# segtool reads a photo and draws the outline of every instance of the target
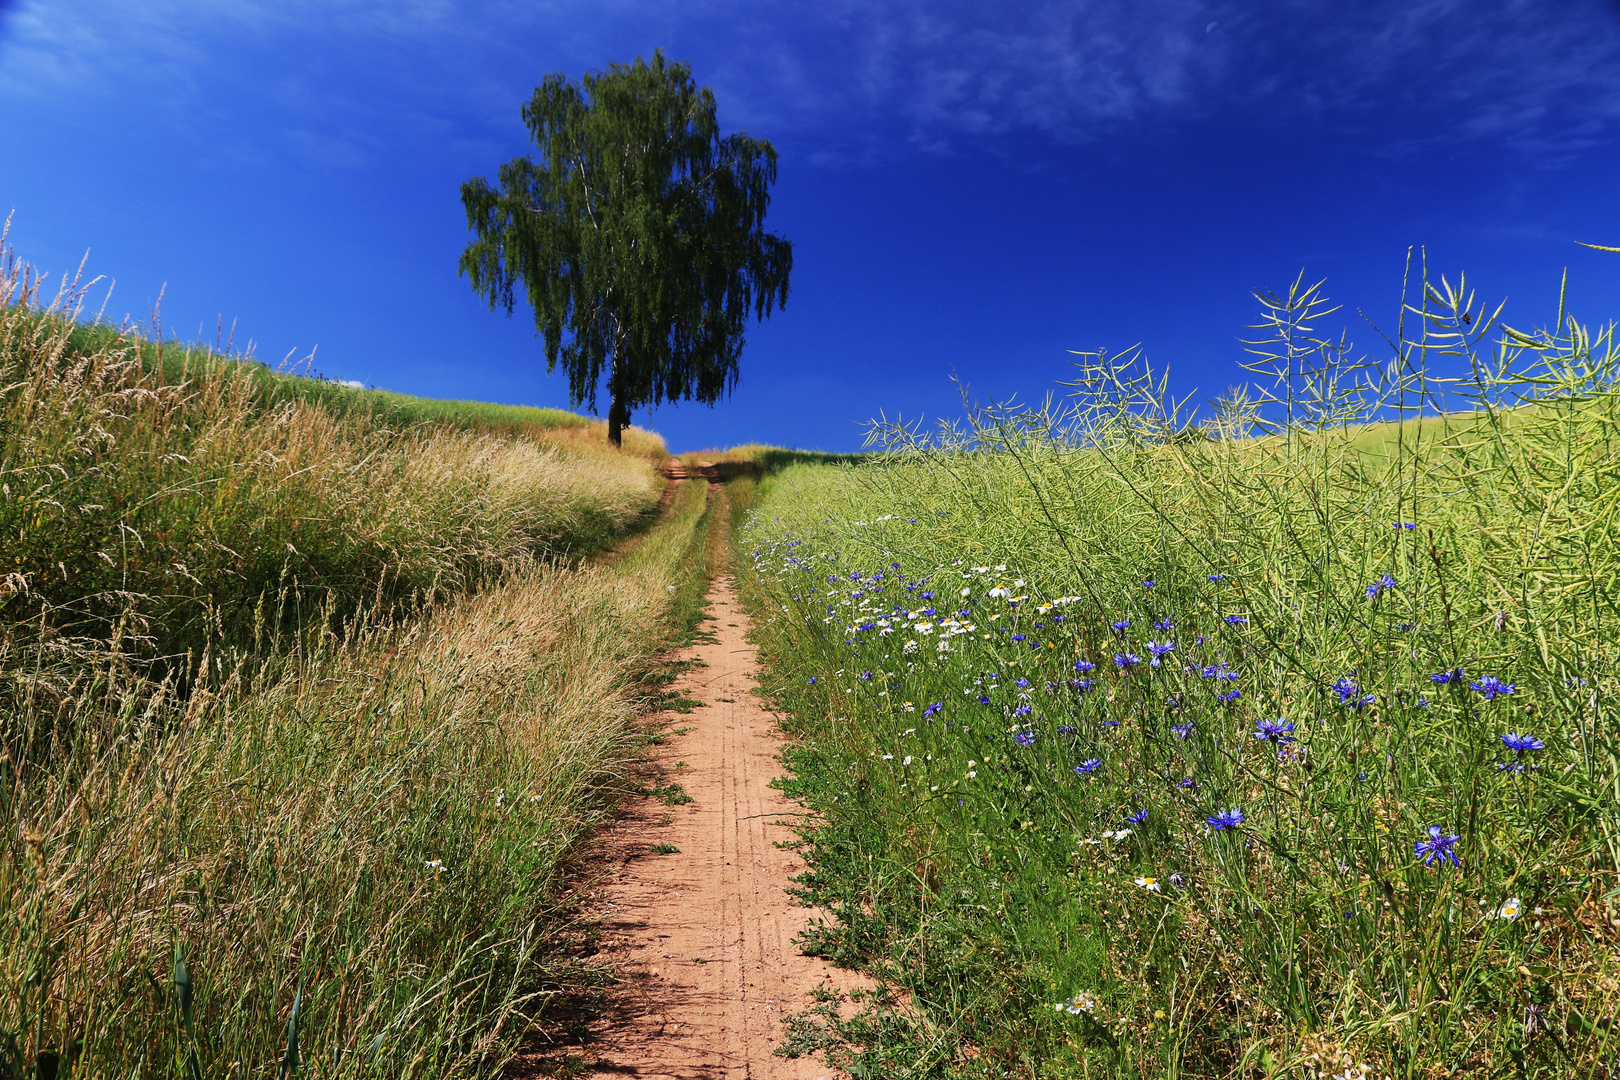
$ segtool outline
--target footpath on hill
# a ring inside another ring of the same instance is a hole
[[[587,904],[601,928],[600,954],[619,979],[576,1059],[577,1075],[695,1080],[816,1080],[842,1075],[811,1056],[789,1058],[773,1053],[790,1034],[784,1020],[815,1005],[815,989],[847,990],[859,985],[858,977],[800,953],[793,939],[819,913],[799,905],[784,891],[805,865],[796,853],[778,846],[795,838],[790,824],[803,809],[769,785],[780,773],[778,725],[757,694],[757,657],[729,570],[711,580],[708,596],[711,631],[675,657],[683,671],[671,689],[699,704],[689,712],[652,717],[667,733],[651,763],[665,780],[651,795],[636,799],[606,839],[611,865]],[[727,493],[712,467],[699,469],[709,483],[713,528],[725,529]],[[676,464],[671,472],[681,483],[703,482]]]

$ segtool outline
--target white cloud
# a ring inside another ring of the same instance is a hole
[[[515,127],[516,100],[548,70],[577,72],[664,46],[672,57],[693,59],[699,80],[715,87],[727,121],[821,159],[909,153],[1023,130],[1070,143],[1103,140],[1127,128],[1149,131],[1232,110],[1285,131],[1292,125],[1317,125],[1384,142],[1391,150],[1502,143],[1528,155],[1563,153],[1610,137],[1620,117],[1620,10],[1609,0],[1510,0],[1489,6],[1463,0],[1375,0],[1327,5],[1313,0],[850,0],[689,0],[685,2],[465,0],[100,0],[33,1],[12,12],[0,43],[0,102],[116,94],[139,96],[160,117],[188,116],[192,130],[228,125],[211,89],[234,78],[261,82],[254,92],[286,129],[280,152],[333,159],[393,152],[402,132],[433,140],[482,140]]]

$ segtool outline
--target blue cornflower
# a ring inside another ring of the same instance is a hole
[[[870,681],[874,675],[871,670],[867,670],[859,677],[864,681]]]
[[[1470,683],[1470,689],[1480,693],[1486,701],[1490,701],[1499,696],[1513,694],[1516,688],[1514,684],[1504,683],[1496,676],[1484,676],[1478,682]]]
[[[926,600],[933,599],[935,595],[933,592],[929,591],[920,594],[921,599]]]
[[[1100,768],[1102,764],[1100,760],[1095,758],[1089,758],[1073,768],[1077,774],[1084,775],[1089,775],[1095,772]]]
[[[1132,814],[1128,815],[1126,819],[1129,823],[1136,824],[1140,824],[1146,821],[1149,815],[1149,810],[1145,808]]]
[[[1129,653],[1115,655],[1114,660],[1115,664],[1122,669],[1127,670],[1141,663],[1141,658],[1135,654]]]
[[[1025,635],[1021,634],[1014,634],[1011,639],[1016,642],[1021,642],[1025,640]]]
[[[1341,704],[1349,702],[1356,698],[1360,692],[1358,684],[1351,679],[1347,677],[1337,681],[1332,688],[1339,698]]]
[[[1166,617],[1155,620],[1154,627],[1160,631],[1168,631],[1174,629],[1175,623]]]
[[[1208,580],[1215,583],[1218,583],[1226,580],[1226,575],[1222,574],[1213,574],[1208,576]]]
[[[1156,585],[1156,581],[1152,579],[1143,580],[1143,587],[1150,590]]]
[[[1459,667],[1447,671],[1443,671],[1429,675],[1431,682],[1442,685],[1461,680],[1465,674],[1464,669]]]
[[[1391,523],[1392,528],[1399,530],[1405,530],[1409,531],[1414,530],[1416,526],[1416,522],[1402,522],[1398,521]]]
[[[1281,745],[1294,741],[1291,733],[1295,730],[1295,725],[1284,718],[1279,718],[1275,720],[1263,720],[1257,722],[1257,729],[1254,733],[1255,738]]]
[[[1386,573],[1379,579],[1366,586],[1366,594],[1369,599],[1374,599],[1386,590],[1392,590],[1398,587],[1397,583],[1393,577]]]
[[[1014,709],[1014,716],[1026,716],[1031,714],[1031,706],[1027,704],[1023,704]]]
[[[1177,782],[1177,787],[1184,789],[1193,789],[1198,785],[1193,776],[1186,776]]]
[[[1448,861],[1454,866],[1460,867],[1460,862],[1454,850],[1455,846],[1460,839],[1459,835],[1446,835],[1440,826],[1432,825],[1427,827],[1428,840],[1414,842],[1414,856],[1424,858],[1425,866],[1432,866],[1437,857],[1443,863]]]
[[[1077,730],[1073,725],[1064,725],[1058,727],[1056,730],[1059,735],[1072,735],[1076,734]]]
[[[1230,615],[1225,617],[1224,621],[1229,625],[1247,625],[1249,621],[1247,617],[1240,615]]]
[[[1235,830],[1244,823],[1245,819],[1242,809],[1232,808],[1207,817],[1207,824],[1215,831]]]
[[[1090,679],[1074,679],[1068,681],[1068,686],[1077,692],[1083,694],[1088,692],[1094,687],[1094,680]]]
[[[991,702],[989,697],[984,695],[980,695],[978,699],[981,705],[989,705]]]
[[[1031,746],[1036,740],[1036,736],[1034,732],[1026,731],[1021,731],[1015,734],[1014,739],[1020,746]]]
[[[1029,681],[1025,678],[1018,678],[1015,685],[1020,689],[1027,689],[1030,685]]]
[[[937,615],[937,608],[930,607],[930,608],[924,610],[922,615],[929,617],[933,617]]]
[[[942,711],[943,706],[943,702],[935,702],[926,707],[923,713],[925,719],[930,718]]]
[[[1130,625],[1129,620],[1121,620],[1113,623],[1112,627],[1116,634],[1123,636],[1124,632],[1129,629]]]
[[[1088,660],[1081,659],[1074,662],[1074,670],[1081,672],[1088,672],[1093,670],[1095,665]]]
[[[1173,641],[1168,641],[1161,643],[1149,641],[1146,646],[1152,655],[1150,666],[1156,668],[1160,666],[1163,657],[1176,649]]]
[[[808,679],[807,685],[814,685],[818,681],[818,677],[813,676]]]
[[[1099,722],[1101,726],[1112,729],[1119,727],[1120,721],[1116,719],[1106,719]]]
[[[1241,698],[1241,692],[1235,688],[1227,692],[1218,695],[1218,699],[1224,702],[1235,702]]]
[[[1545,749],[1544,743],[1538,738],[1513,733],[1501,736],[1501,741],[1509,749],[1515,751],[1520,758],[1528,751],[1541,751]]]
[[[1195,725],[1191,722],[1174,726],[1172,730],[1176,737],[1181,740],[1185,740],[1191,737],[1195,734]]]

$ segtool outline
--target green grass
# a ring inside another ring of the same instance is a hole
[[[610,561],[582,557],[651,523],[662,486],[651,452],[612,452],[586,427],[519,410],[403,401],[165,347],[87,327],[32,305],[24,269],[1,258],[0,395],[0,842],[0,1076],[276,1075],[295,1033],[302,1076],[494,1075],[553,1002],[603,979],[571,949],[571,860],[618,796],[634,791],[640,717],[659,692],[658,650],[693,632],[710,544],[702,485],[691,485],[666,518]]]
[[[1426,421],[1423,443],[1360,425],[1400,402],[1402,386],[1331,390],[1316,413],[1271,433],[1187,440],[1157,384],[1091,366],[1070,410],[985,409],[943,440],[883,429],[891,452],[854,467],[793,466],[764,481],[738,539],[773,694],[790,717],[789,788],[819,814],[805,832],[804,896],[836,917],[807,940],[813,952],[875,973],[886,987],[853,1019],[823,1018],[844,1040],[832,1053],[860,1074],[902,1077],[1358,1075],[1596,1076],[1614,1049],[1620,784],[1613,621],[1620,603],[1620,532],[1616,532],[1620,359],[1611,337],[1560,323],[1546,337],[1517,339],[1435,290],[1425,292],[1427,337],[1466,361],[1501,334],[1510,364],[1460,387],[1490,406],[1460,422]],[[1291,360],[1297,380],[1333,388],[1321,352]],[[1417,856],[1434,828],[1461,864]],[[1544,397],[1505,409],[1507,391],[1541,386]],[[1504,735],[1533,735],[1545,749],[1514,752]],[[1238,828],[1211,827],[1231,809],[1244,815]]]

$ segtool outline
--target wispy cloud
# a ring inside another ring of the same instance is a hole
[[[936,151],[1021,132],[1076,144],[1158,132],[1209,119],[1337,131],[1397,152],[1470,144],[1498,146],[1523,155],[1563,154],[1612,137],[1620,118],[1620,6],[1612,0],[1390,0],[1328,5],[1312,0],[888,0],[635,2],[618,0],[536,3],[511,0],[357,0],[341,4],[303,0],[58,0],[47,6],[35,0],[9,13],[0,45],[0,99],[138,92],[167,114],[209,110],[212,88],[236,74],[264,82],[257,94],[283,119],[291,152],[333,153],[337,142],[380,153],[406,124],[440,139],[468,138],[470,117],[510,121],[518,96],[548,70],[580,71],[658,48],[693,61],[700,80],[716,87],[729,121],[823,159]],[[232,60],[247,51],[258,58],[244,69]]]

